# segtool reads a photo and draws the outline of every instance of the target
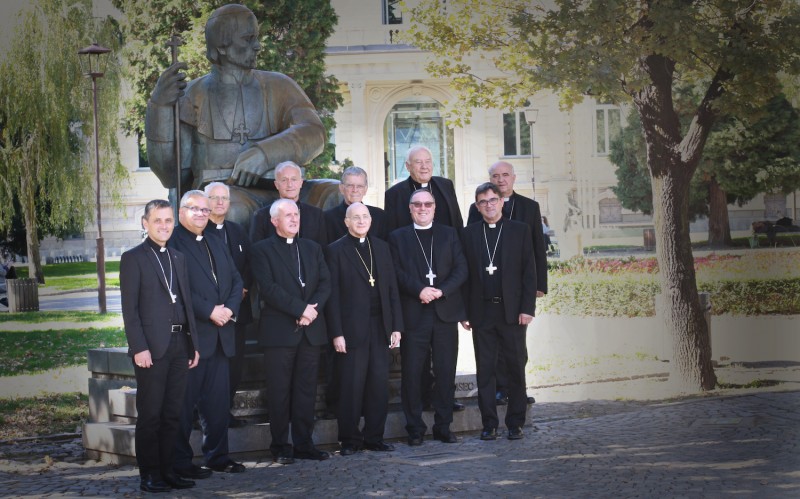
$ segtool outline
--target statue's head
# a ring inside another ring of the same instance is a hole
[[[231,65],[246,69],[251,69],[255,67],[256,54],[261,50],[259,39],[259,27],[257,19],[251,10],[241,4],[227,4],[215,10],[208,19],[205,28],[205,32],[207,51],[207,57],[212,64],[224,66]]]

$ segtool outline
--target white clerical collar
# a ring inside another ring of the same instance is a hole
[[[294,240],[294,238],[286,238],[286,244],[292,244]]]
[[[421,183],[421,188],[427,188],[429,184],[429,183],[425,182],[427,183]]]
[[[510,199],[510,197],[504,197],[503,200],[504,202],[508,202]]]
[[[163,246],[159,248],[159,252],[163,252],[162,253],[166,251],[166,247],[164,246]]]
[[[203,236],[201,235],[197,235],[196,237],[196,241],[198,241],[198,242],[203,240]]]
[[[360,237],[359,239],[359,243],[364,243],[366,239],[365,237]]]
[[[220,224],[216,224],[216,229],[221,230],[224,228],[224,222]]]
[[[432,228],[432,222],[425,226],[421,226],[415,223],[412,225],[414,225],[414,229],[419,230],[427,230],[431,228]]]

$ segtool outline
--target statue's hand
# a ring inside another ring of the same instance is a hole
[[[162,106],[172,106],[184,94],[184,90],[187,84],[185,80],[186,74],[179,71],[187,68],[186,62],[177,62],[164,71],[159,78],[151,95],[150,99],[154,104]]]
[[[257,147],[252,147],[239,154],[235,164],[233,172],[228,183],[245,187],[255,185],[258,181],[268,170],[266,159],[262,151]]]

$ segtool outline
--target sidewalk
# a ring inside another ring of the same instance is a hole
[[[420,447],[409,447],[401,440],[393,453],[362,452],[345,458],[337,454],[325,462],[300,461],[289,466],[274,465],[266,455],[244,461],[249,470],[241,475],[215,474],[192,489],[176,492],[169,497],[339,497],[390,496],[413,497],[718,497],[736,494],[745,497],[797,497],[800,492],[800,367],[779,365],[758,367],[732,366],[717,371],[723,377],[786,381],[774,387],[716,391],[712,394],[669,401],[646,401],[599,399],[565,402],[547,402],[551,388],[539,390],[524,440],[484,442],[474,433],[459,435],[459,443],[450,445],[428,440]],[[31,497],[36,496],[77,497],[140,496],[136,467],[70,462],[69,453],[80,452],[73,442],[31,442],[0,448],[0,496]],[[595,384],[598,392],[644,392],[663,383],[655,377]]]

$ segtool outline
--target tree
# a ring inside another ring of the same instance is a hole
[[[114,5],[124,13],[126,18],[122,25],[126,40],[125,53],[134,95],[126,103],[127,111],[123,126],[129,134],[139,137],[140,148],[144,148],[144,119],[147,100],[160,74],[171,62],[166,43],[174,33],[184,40],[179,59],[188,63],[187,78],[192,79],[207,73],[211,67],[205,56],[204,26],[212,11],[230,1],[220,0],[156,0],[145,2],[134,0],[113,0]],[[281,72],[293,78],[306,93],[316,108],[328,133],[335,127],[333,113],[343,101],[338,91],[338,83],[335,77],[325,74],[324,50],[326,41],[333,32],[337,19],[329,0],[281,0],[259,1],[250,0],[241,2],[253,11],[260,23],[262,50],[258,57],[257,68]],[[328,142],[323,153],[307,166],[307,176],[312,178],[331,177],[337,175],[328,168],[334,156],[334,145]]]
[[[94,162],[89,162],[88,138],[93,132],[93,112],[91,96],[86,94],[90,87],[81,72],[77,51],[95,40],[115,48],[113,36],[114,24],[108,21],[97,26],[91,16],[92,4],[90,0],[37,0],[30,8],[23,12],[8,52],[0,68],[0,219],[0,231],[8,232],[16,213],[21,214],[26,232],[26,245],[32,274],[40,283],[44,283],[39,248],[40,237],[45,234],[57,234],[93,220],[94,210]],[[120,163],[116,139],[118,76],[114,64],[109,64],[99,98],[104,185],[108,188],[106,194],[113,197],[128,174]]]
[[[637,2],[588,0],[555,0],[543,3],[520,0],[450,0],[445,8],[436,0],[423,0],[412,12],[412,24],[405,39],[435,55],[426,68],[436,77],[449,77],[462,98],[454,105],[455,123],[470,117],[470,108],[491,106],[513,109],[540,90],[550,89],[559,95],[563,106],[570,106],[588,94],[603,102],[631,103],[641,119],[653,193],[653,205],[661,283],[666,305],[666,326],[673,338],[674,359],[670,380],[680,391],[712,390],[717,382],[710,358],[710,339],[699,301],[689,235],[689,187],[710,132],[720,112],[744,118],[756,112],[780,89],[778,73],[797,75],[800,71],[800,8],[796,2],[735,0],[644,0]],[[693,111],[690,125],[682,130],[672,94],[678,81],[702,84],[702,99]],[[467,58],[476,55],[490,61],[506,78],[492,78],[473,69]]]
[[[732,203],[743,205],[762,192],[782,192],[786,194],[800,188],[800,116],[784,96],[776,96],[769,101],[760,114],[748,121],[729,116],[720,118],[709,137],[698,169],[691,181],[690,191],[689,218],[693,220],[706,214],[709,219],[708,246],[729,245],[731,240],[727,206]],[[624,207],[650,215],[653,210],[649,171],[647,167],[642,125],[637,113],[631,113],[621,134],[611,144],[610,161],[617,166],[618,185],[612,188]],[[683,114],[681,124],[688,125],[691,117]]]

